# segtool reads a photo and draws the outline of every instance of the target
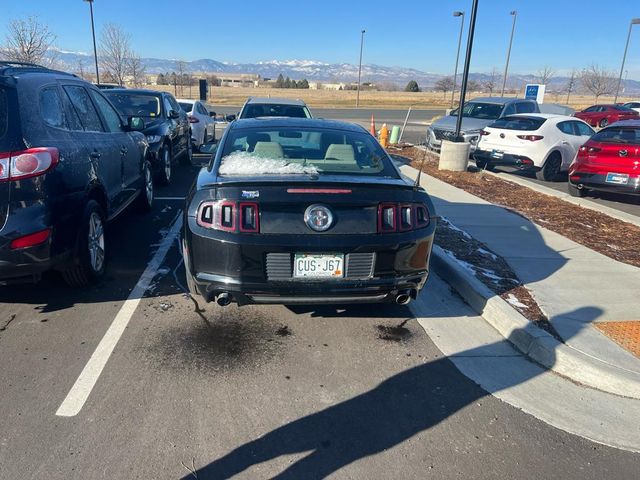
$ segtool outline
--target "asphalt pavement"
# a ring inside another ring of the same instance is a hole
[[[0,479],[186,478],[316,478],[493,478],[627,479],[636,476],[640,455],[594,443],[556,428],[492,396],[461,373],[437,348],[409,308],[395,305],[346,307],[227,306],[196,304],[183,292],[184,276],[179,247],[174,235],[181,218],[182,200],[195,175],[196,167],[177,170],[170,187],[156,189],[158,198],[151,215],[128,214],[108,227],[108,277],[97,286],[79,290],[67,289],[56,274],[46,275],[41,284],[0,289]],[[437,278],[432,276],[421,298],[427,306],[420,319],[443,323],[453,317],[471,317],[470,309]],[[134,294],[145,281],[150,287],[141,299]],[[69,402],[79,407],[77,413],[60,410]],[[74,394],[85,389],[86,399]]]

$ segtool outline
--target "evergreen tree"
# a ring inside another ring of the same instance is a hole
[[[410,80],[405,88],[406,93],[407,92],[419,92],[421,91],[418,84],[415,80]]]
[[[285,82],[284,78],[282,74],[279,74],[275,83],[275,88],[285,88]]]

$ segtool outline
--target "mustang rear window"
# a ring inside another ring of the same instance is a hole
[[[0,138],[4,137],[8,128],[8,104],[7,100],[6,91],[0,88]]]
[[[398,174],[384,151],[373,137],[366,133],[338,130],[287,127],[275,129],[242,129],[230,131],[223,147],[222,160],[218,169],[218,173],[225,176],[238,175],[294,175],[299,174],[316,175],[320,174],[371,175],[389,176],[397,178]]]
[[[533,131],[539,129],[546,120],[547,119],[536,117],[505,117],[500,119],[499,119],[489,126],[492,128],[497,128],[510,130]]]
[[[614,143],[633,144],[640,144],[640,128],[626,127],[614,127],[616,126],[604,129],[597,133],[591,139],[596,142]]]

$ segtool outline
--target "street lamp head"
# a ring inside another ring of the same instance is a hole
[[[454,17],[457,17],[464,16],[464,12],[462,11],[454,11],[453,14]]]
[[[85,2],[89,3],[93,3],[94,0],[82,0]]]
[[[631,20],[631,24],[640,24],[640,18],[634,18]]]
[[[510,15],[515,16],[517,15],[517,11],[515,10],[514,10],[510,12]]]
[[[363,29],[362,31],[361,29],[361,34],[367,33],[365,32],[367,31]]]

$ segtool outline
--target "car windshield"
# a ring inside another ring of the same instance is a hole
[[[159,96],[152,94],[129,93],[121,92],[115,92],[106,90],[104,93],[122,115],[128,117],[132,116],[154,118],[160,116],[161,112],[161,104]]]
[[[397,178],[398,174],[386,154],[375,139],[367,133],[321,128],[304,128],[282,128],[240,129],[230,131],[225,142],[218,173],[223,176],[244,175],[285,175],[306,174],[310,175],[327,174],[368,175],[384,176]]]
[[[546,120],[545,118],[535,117],[522,117],[508,116],[497,120],[489,126],[492,128],[497,128],[509,130],[513,130],[534,131],[539,129],[543,125]]]
[[[309,118],[308,111],[304,106],[280,104],[248,104],[243,111],[241,118],[275,117],[284,117]]]
[[[499,118],[504,105],[492,103],[470,102],[464,105],[463,110],[463,117],[494,120]],[[451,112],[450,116],[458,116],[458,109],[456,109]]]
[[[178,102],[180,106],[185,112],[189,113],[193,110],[194,104],[185,102]]]
[[[602,130],[593,136],[592,140],[596,142],[611,143],[634,144],[640,144],[640,128],[634,127],[617,127],[613,126]]]
[[[4,137],[6,133],[8,126],[8,109],[6,91],[0,87],[0,139]]]

